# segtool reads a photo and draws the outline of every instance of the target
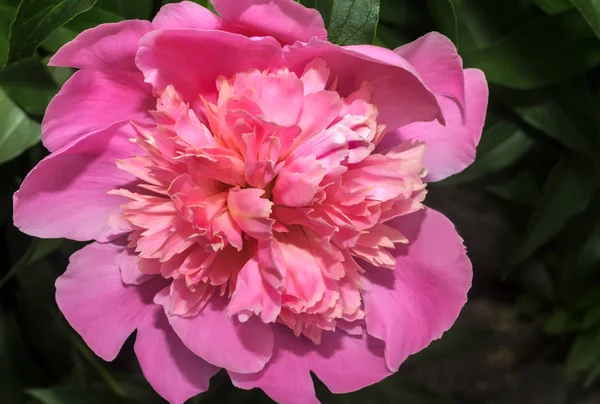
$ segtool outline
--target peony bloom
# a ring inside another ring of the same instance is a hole
[[[452,325],[465,302],[473,273],[461,239],[445,216],[423,206],[428,181],[441,180],[472,163],[484,120],[488,94],[484,75],[479,70],[465,69],[450,40],[434,32],[393,51],[373,46],[337,46],[329,43],[320,14],[291,0],[211,0],[220,17],[192,2],[165,5],[152,22],[135,20],[102,25],[84,32],[53,56],[51,65],[79,68],[48,107],[43,124],[43,143],[52,152],[31,171],[14,197],[14,223],[24,232],[39,237],[94,241],[72,256],[66,272],[56,281],[57,302],[64,315],[96,354],[110,362],[135,329],[135,351],[146,379],[170,403],[180,403],[208,388],[209,380],[221,367],[227,370],[235,386],[246,389],[258,387],[279,403],[318,403],[310,375],[311,370],[335,393],[349,392],[377,382],[395,372],[408,356],[420,351]]]

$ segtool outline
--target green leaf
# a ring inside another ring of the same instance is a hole
[[[440,32],[444,34],[450,38],[458,48],[459,44],[458,8],[458,0],[427,0],[427,4],[434,20],[439,28]]]
[[[67,80],[75,73],[75,69],[70,68],[58,67],[46,66],[55,83],[61,88]],[[49,61],[49,58],[44,58],[43,63],[47,65]]]
[[[589,309],[581,322],[580,327],[585,330],[593,328],[600,325],[600,306],[596,306]]]
[[[561,233],[561,237],[558,241],[563,252],[562,256],[565,268],[569,268],[569,273],[571,278],[580,278],[587,279],[587,276],[595,270],[600,267],[600,225],[600,193],[597,193],[586,211],[569,222],[568,227]],[[593,304],[600,304],[599,300]]]
[[[331,11],[328,30],[330,42],[340,45],[371,44],[374,42],[379,16],[380,5],[379,0],[332,0]]]
[[[73,332],[69,334],[71,340],[71,344],[77,351],[82,358],[93,368],[113,394],[122,397],[127,396],[127,393],[117,380],[114,377],[104,366],[99,359],[80,338]]]
[[[463,54],[465,65],[482,69],[491,83],[519,89],[532,89],[556,83],[573,76],[588,72],[600,64],[600,48],[592,32],[577,12],[573,10],[562,14],[543,17],[512,32],[496,43],[486,48]]]
[[[31,253],[28,256],[25,265],[30,265],[42,259],[48,255],[52,252],[60,247],[64,240],[65,239],[43,239],[35,238],[32,243],[32,245],[30,248]]]
[[[442,359],[469,352],[479,347],[486,342],[493,336],[493,332],[489,329],[459,326],[455,326],[449,330],[439,339],[432,342],[428,347],[407,359],[406,364],[421,364],[427,361],[433,361]]]
[[[59,27],[39,45],[53,54],[64,45],[74,39],[78,34],[84,30],[92,28],[104,23],[121,22],[124,18],[118,14],[104,9],[96,5],[88,11],[77,16],[63,26]]]
[[[549,14],[555,14],[560,13],[572,8],[572,4],[567,0],[530,0],[532,4],[533,4],[545,12]]]
[[[402,378],[397,375],[394,375],[378,383],[365,388],[357,392],[341,395],[334,395],[325,390],[321,385],[320,381],[316,385],[318,398],[323,402],[335,404],[337,403],[344,404],[383,403],[416,404],[457,404],[454,400],[441,394],[419,382]]]
[[[152,0],[98,0],[96,8],[99,8],[115,14],[125,19],[151,19],[152,15],[152,6],[153,8]]]
[[[19,60],[5,67],[0,73],[0,85],[13,102],[30,115],[41,120],[49,102],[55,96],[58,91],[58,87],[47,69],[38,57],[34,56]]]
[[[576,372],[585,370],[599,362],[600,362],[600,329],[596,329],[579,335],[576,339],[567,356],[566,363],[566,370],[569,372]]]
[[[11,7],[4,5],[0,4],[0,66],[3,66],[5,63],[8,55],[10,26],[13,20],[16,13],[16,10]]]
[[[563,110],[575,127],[580,135],[585,137],[588,142],[596,146],[600,146],[600,114],[597,113],[600,107],[597,97],[594,94],[595,89],[591,86],[588,77],[577,77],[577,78],[563,82],[551,89],[553,97]]]
[[[61,388],[53,388],[49,389],[30,389],[25,392],[43,404],[79,404],[83,403],[90,404],[102,404],[109,403],[118,404],[133,403],[135,401],[114,395],[112,393],[100,390],[80,390]]]
[[[600,306],[600,286],[596,285],[588,285],[585,290],[579,290],[575,296],[570,303],[572,304],[575,309],[580,310],[586,310],[592,307]]]
[[[532,102],[522,103],[519,105],[513,105],[513,109],[524,121],[565,146],[584,155],[589,155],[592,151],[591,145],[584,136],[579,133],[578,129],[563,109],[549,92],[544,91]],[[522,94],[517,94],[515,99],[522,100],[525,98]]]
[[[25,150],[39,141],[40,137],[40,125],[28,118],[26,114],[10,100],[5,92],[0,87],[0,163],[7,161],[18,156]]]
[[[18,273],[18,271],[37,262],[51,253],[55,250],[58,249],[64,240],[62,239],[44,239],[34,238],[24,255],[19,261],[17,261],[4,277],[0,281],[0,288],[10,279]]]
[[[577,324],[570,314],[564,309],[559,309],[553,313],[551,317],[546,321],[543,327],[543,331],[548,334],[555,335],[567,333],[572,331],[576,328]]]
[[[523,0],[484,1],[480,0],[457,0],[458,8],[458,29],[460,36],[461,54],[488,47],[500,40],[508,33],[514,31],[538,17],[539,13]]]
[[[488,12],[485,8],[486,3],[475,1],[460,1],[460,11],[457,17],[458,31],[461,37],[461,54],[488,47],[495,43],[502,35],[501,31],[494,22],[492,13]]]
[[[398,30],[404,35],[410,35],[414,40],[414,37],[421,35],[423,27],[431,25],[431,16],[425,1],[403,0],[380,0],[380,9],[379,24],[384,23]],[[377,30],[379,31],[379,26]]]
[[[598,185],[593,173],[587,168],[581,168],[570,163],[563,157],[552,170],[544,189],[542,199],[528,223],[526,232],[521,241],[505,274],[508,275],[516,266],[524,261],[558,233],[572,217],[584,211],[589,205],[595,190]]]
[[[24,345],[24,340],[19,329],[19,320],[15,314],[0,307],[0,393],[4,403],[20,403],[25,401],[22,392],[23,384],[35,382],[37,378],[37,370],[31,357],[31,353]]]
[[[326,27],[328,27],[331,10],[331,0],[301,0],[300,3],[306,7],[316,9],[321,15],[324,21]]]
[[[379,384],[384,384],[378,388],[386,390],[386,396],[390,398],[388,402],[418,404],[457,404],[454,400],[434,390],[419,382],[407,380],[396,380],[394,381],[389,378],[384,382]],[[368,397],[367,395],[363,395],[363,397]],[[360,401],[364,403],[366,401]]]
[[[584,388],[589,388],[596,380],[600,374],[600,363],[599,363],[594,366],[584,382]]]
[[[387,24],[380,23],[378,27],[375,41],[375,45],[386,47],[390,49],[394,49],[405,44],[410,42],[410,38],[404,36],[398,32],[398,30],[388,26]]]
[[[16,274],[15,281],[11,286],[18,298],[14,309],[20,319],[22,334],[35,354],[37,362],[44,368],[49,369],[51,374],[58,379],[69,373],[72,366],[72,347],[67,339],[68,333],[72,332],[67,322],[60,316],[56,314],[55,290],[54,286],[57,276],[64,268],[54,268],[51,260],[38,258],[31,257],[33,262],[27,269]],[[48,251],[38,251],[38,253],[43,255]]]
[[[548,88],[529,90],[517,90],[505,88],[495,88],[495,97],[514,111],[521,119],[534,128],[570,149],[592,158],[594,151],[592,146],[598,142],[598,135],[600,131],[600,117],[597,113],[599,106],[593,95],[587,78],[579,77]]]
[[[9,47],[8,64],[32,55],[38,46],[43,41],[58,28],[79,14],[88,10],[95,4],[96,0],[22,0],[20,4],[14,21],[11,26],[9,41]]]
[[[147,381],[141,374],[121,373],[112,373],[115,379],[123,390],[123,394],[128,397],[134,398],[139,402],[146,404],[164,404],[165,402],[152,388]]]
[[[77,16],[67,23],[64,27],[65,27],[78,33],[97,26],[104,23],[111,23],[123,21],[124,17],[111,11],[102,8],[97,5],[88,11]]]
[[[208,9],[212,12],[216,14],[216,12],[210,0],[191,0],[194,2]],[[181,2],[180,1],[180,0],[162,0],[162,4],[177,3]],[[318,0],[319,1],[328,1],[326,0]],[[122,0],[120,1],[124,1],[126,0]],[[314,1],[318,1],[316,0],[314,0]]]
[[[521,170],[513,177],[501,183],[487,186],[486,190],[496,196],[511,202],[517,202],[532,206],[535,206],[541,197],[541,192],[533,174],[530,170]]]
[[[64,26],[59,28],[46,38],[40,45],[44,49],[52,53],[56,53],[63,45],[73,40],[77,36],[77,32]]]
[[[600,0],[571,0],[571,3],[577,8],[589,25],[600,39]]]
[[[440,185],[445,185],[469,182],[480,178],[490,174],[498,172],[514,164],[527,154],[535,142],[529,137],[514,123],[510,121],[501,120],[488,129],[484,131],[481,141],[477,148],[477,156],[475,162],[464,171],[443,181]]]

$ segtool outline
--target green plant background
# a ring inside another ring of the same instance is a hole
[[[356,393],[334,397],[316,378],[318,397],[325,403],[404,403],[409,404],[492,403],[600,403],[600,273],[600,10],[599,0],[302,0],[304,5],[318,9],[324,17],[333,43],[344,44],[373,43],[393,49],[435,29],[445,34],[458,46],[466,67],[482,68],[490,84],[490,105],[486,125],[475,163],[465,171],[438,184],[430,184],[429,203],[449,216],[463,235],[474,264],[475,278],[470,300],[455,327],[421,353],[410,358],[397,375]],[[54,280],[64,271],[70,254],[82,246],[71,241],[32,239],[12,227],[12,195],[26,174],[46,153],[40,142],[40,123],[48,103],[74,70],[45,66],[54,52],[84,29],[129,18],[151,19],[165,0],[0,0],[0,281],[0,403],[163,403],[143,379],[128,342],[115,362],[106,364],[94,355],[61,316],[54,301]],[[212,378],[210,391],[189,401],[193,403],[267,403],[271,401],[260,391],[235,390],[223,372]]]

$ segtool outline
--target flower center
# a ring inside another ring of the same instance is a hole
[[[140,155],[118,162],[119,167],[139,179],[135,191],[120,189],[112,192],[130,199],[121,212],[130,229],[129,246],[137,252],[139,270],[172,279],[165,300],[171,315],[192,316],[200,312],[211,298],[229,298],[228,313],[243,322],[255,315],[265,322],[279,322],[319,343],[323,331],[346,326],[364,317],[361,299],[361,268],[355,259],[393,269],[395,261],[388,249],[408,240],[384,222],[421,208],[425,193],[422,144],[405,143],[383,153],[374,151],[386,128],[377,124],[377,110],[371,103],[368,82],[346,97],[339,94],[324,61],[317,59],[308,64],[301,76],[282,68],[276,71],[252,70],[216,80],[216,95],[201,95],[198,102],[183,100],[171,85],[159,94],[156,110],[151,112],[157,122],[154,128],[138,128],[139,136],[134,140],[140,147]]]

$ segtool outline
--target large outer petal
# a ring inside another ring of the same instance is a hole
[[[159,286],[156,282],[148,282],[139,287],[126,285],[122,282],[119,267],[119,256],[123,247],[111,243],[105,244],[93,243],[72,255],[66,272],[56,280],[56,298],[59,308],[73,328],[78,332],[93,351],[104,360],[113,360],[128,337],[136,328],[146,309],[153,306],[152,299]]]
[[[85,69],[77,72],[66,82],[60,91],[49,104],[42,123],[42,140],[44,144],[50,151],[54,151],[83,137],[91,132],[102,130],[114,123],[134,121],[139,124],[150,124],[154,122],[148,111],[156,108],[156,102],[152,95],[150,86],[144,83],[142,74],[138,71],[116,70],[112,73],[99,70]]]
[[[371,83],[372,89],[371,103],[377,107],[379,113],[378,118],[378,123],[387,125],[390,130],[418,121],[430,121],[436,119],[443,121],[441,110],[435,97],[420,79],[416,70],[409,62],[392,51],[377,47],[377,57],[360,47],[342,47],[318,40],[312,40],[309,44],[298,43],[293,46],[285,48],[285,57],[290,65],[290,69],[300,75],[303,71],[307,63],[316,58],[321,58],[327,61],[327,66],[331,71],[331,77],[338,77],[337,90],[342,96],[346,96],[358,89],[364,81]]]
[[[229,374],[234,385],[244,389],[260,388],[274,400],[284,404],[318,404],[319,402],[316,397],[314,387],[310,374],[310,351],[317,346],[304,337],[295,337],[292,331],[280,325],[272,325],[275,337],[273,356],[263,370],[257,373],[249,374],[241,374],[229,371]]]
[[[307,42],[314,37],[326,40],[327,34],[322,17],[318,11],[304,6],[295,1],[285,0],[210,0],[218,13],[224,19],[224,30],[240,33],[247,36],[272,36],[283,44],[292,44],[298,41]]]
[[[245,375],[229,372],[234,385],[241,388],[248,389],[259,387],[272,398],[278,402],[288,404],[305,404],[318,403],[310,375],[311,370],[335,393],[345,393],[357,390],[378,382],[392,373],[386,366],[383,351],[383,343],[367,335],[351,336],[343,332],[324,332],[321,344],[317,345],[303,336],[299,337],[294,336],[292,331],[280,325],[274,325],[275,347],[273,357],[261,372]]]
[[[107,220],[111,215],[120,213],[120,206],[129,200],[121,196],[108,194],[109,190],[125,186],[136,179],[118,168],[114,160],[134,156],[138,151],[138,147],[127,139],[135,135],[130,124],[120,124],[92,134],[70,146],[62,148],[44,159],[29,173],[13,197],[15,226],[25,233],[44,238],[68,238],[81,241],[90,240],[107,241],[121,232],[111,227]]]
[[[63,46],[50,60],[49,65],[78,68],[82,69],[67,81],[59,93],[48,106],[42,125],[42,141],[50,151],[54,151],[91,132],[103,129],[114,123],[122,121],[135,121],[139,123],[153,123],[148,111],[156,106],[150,87],[143,82],[143,76],[135,66],[135,57],[141,37],[152,30],[152,25],[149,21],[129,20],[117,23],[103,24],[83,32],[72,41]]]
[[[453,98],[464,106],[464,78],[462,60],[458,54],[455,46],[448,38],[443,35],[436,32],[431,32],[406,45],[399,47],[393,51],[407,60],[415,67],[422,79],[431,90],[437,95],[441,95]]]
[[[241,373],[253,373],[261,370],[272,356],[273,344],[273,334],[270,327],[254,316],[244,323],[239,322],[236,318],[229,318],[226,313],[227,299],[214,296],[196,317],[182,317],[175,315],[168,315],[169,322],[182,341],[192,352],[211,364]],[[161,302],[168,311],[168,298]]]
[[[125,70],[135,71],[135,56],[141,37],[152,30],[152,25],[149,21],[135,20],[127,20],[123,22],[103,24],[84,31],[73,40],[62,47],[50,60],[49,65],[54,66],[70,67],[82,69],[86,68],[117,72]]]
[[[146,82],[151,83],[156,90],[162,90],[171,83],[187,102],[199,102],[199,94],[216,102],[216,79],[220,76],[229,77],[238,72],[256,68],[262,70],[281,66],[283,62],[281,49],[278,43],[271,38],[247,38],[243,36],[226,32],[189,29],[174,29],[170,30],[157,30],[145,36],[141,41],[136,60],[137,66],[144,74]]]
[[[461,171],[470,165],[475,159],[476,148],[480,140],[485,120],[488,98],[488,89],[486,80],[483,72],[477,69],[465,69],[465,107],[463,112],[454,100],[442,96],[438,97],[446,122],[445,127],[436,122],[419,122],[408,125],[386,135],[378,146],[379,151],[396,145],[408,139],[419,140],[426,143],[424,165],[429,171],[426,181],[439,181]]]
[[[162,7],[154,18],[152,23],[156,29],[166,29],[189,28],[209,30],[215,30],[223,28],[221,19],[209,10],[196,3],[189,1],[180,1],[182,2],[166,4]]]
[[[356,391],[370,385],[377,383],[393,373],[386,366],[384,355],[384,344],[380,341],[365,334],[356,336],[352,336],[343,332],[324,332],[319,349],[312,352],[310,360],[312,370],[328,387],[334,393],[341,394]]]
[[[208,389],[210,379],[219,369],[198,357],[186,347],[172,329],[161,306],[156,305],[150,310],[146,310],[145,315],[139,324],[134,348],[144,375],[155,390],[171,404],[182,404],[188,399]]]
[[[400,245],[393,253],[396,259],[396,266],[394,271],[365,265],[366,271],[363,281],[366,290],[363,295],[366,317],[367,330],[369,334],[384,341],[386,361],[391,370],[396,371],[407,357],[427,347],[431,341],[440,338],[454,323],[466,301],[472,278],[472,268],[461,239],[451,222],[441,214],[433,210],[427,208],[421,211],[394,220],[387,223],[403,233],[411,242],[407,245]]]

